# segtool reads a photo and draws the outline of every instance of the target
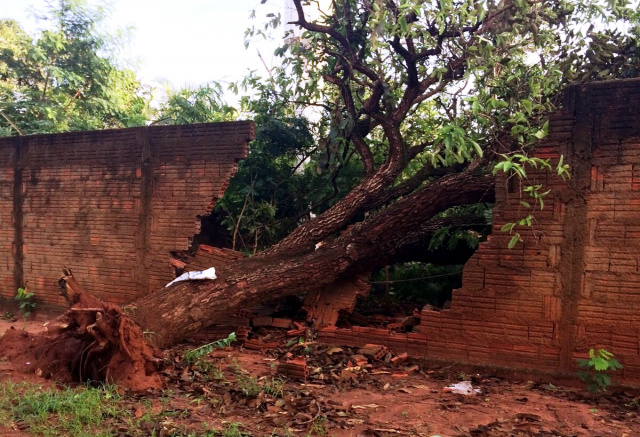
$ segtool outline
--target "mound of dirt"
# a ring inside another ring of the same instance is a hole
[[[0,339],[0,355],[8,358],[15,366],[15,370],[36,375],[66,383],[75,382],[116,383],[121,386],[133,390],[142,390],[162,387],[162,381],[158,373],[162,363],[160,351],[147,342],[140,327],[115,304],[106,303],[87,293],[74,281],[72,275],[65,275],[61,280],[64,295],[70,303],[70,308],[61,316],[50,323],[46,332],[32,334],[12,328]]]

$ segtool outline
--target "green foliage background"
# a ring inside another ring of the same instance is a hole
[[[143,88],[133,71],[119,66],[114,54],[118,41],[100,33],[99,28],[105,16],[102,9],[88,7],[84,2],[65,0],[50,8],[45,19],[51,22],[51,29],[43,31],[35,38],[24,32],[17,22],[7,19],[0,20],[0,116],[0,136],[135,126],[144,124],[148,118],[148,108]]]

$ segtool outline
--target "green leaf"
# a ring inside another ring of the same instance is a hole
[[[543,124],[542,129],[545,134],[545,136],[548,135],[549,129],[549,122],[548,120]]]
[[[532,217],[533,216],[529,215],[521,220],[517,223],[521,226],[529,226],[530,228],[532,221]]]
[[[405,35],[408,31],[408,25],[405,16],[401,16],[398,21],[400,25],[402,31]]]
[[[511,249],[520,241],[520,235],[516,233],[510,240],[508,244],[508,248]]]
[[[546,137],[546,133],[542,130],[539,130],[534,133],[533,132],[533,136],[537,138],[537,139],[541,139]]]
[[[592,359],[591,365],[595,368],[596,371],[603,371],[608,369],[609,368],[609,364],[607,360],[603,358],[599,357],[597,357]]]
[[[476,153],[479,157],[482,157],[483,155],[483,151],[479,144],[475,141],[473,140],[469,140],[471,143]]]
[[[516,225],[516,223],[507,223],[503,225],[500,230],[502,232],[511,232]]]

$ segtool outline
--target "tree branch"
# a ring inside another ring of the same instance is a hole
[[[329,36],[335,39],[345,51],[354,69],[365,75],[374,83],[379,79],[378,75],[372,70],[361,62],[360,61],[354,52],[349,40],[334,28],[309,22],[305,19],[304,9],[300,0],[293,0],[299,20],[289,23],[297,25],[309,31],[321,33]]]
[[[0,110],[0,115],[15,129],[19,136],[23,136],[24,134],[17,126],[4,112]]]

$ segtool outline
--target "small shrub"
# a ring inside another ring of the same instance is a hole
[[[599,350],[590,349],[589,354],[589,359],[578,359],[578,365],[586,370],[578,372],[579,377],[588,384],[588,390],[594,393],[606,390],[611,384],[611,377],[608,373],[624,368],[614,357],[614,354],[604,349],[597,349]]]
[[[15,300],[19,302],[19,310],[25,319],[27,318],[36,307],[35,299],[35,295],[33,292],[29,292],[26,288],[18,288]]]

